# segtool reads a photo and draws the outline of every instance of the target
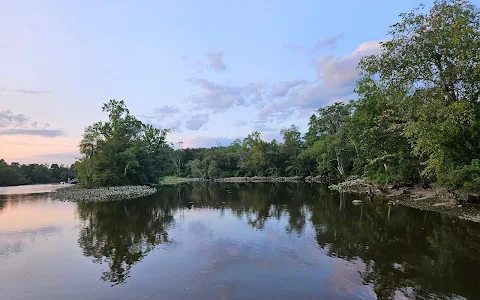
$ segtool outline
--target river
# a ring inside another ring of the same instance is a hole
[[[401,206],[393,206],[379,200],[364,198],[362,205],[352,205],[353,196],[333,194],[321,185],[293,184],[218,184],[188,184],[164,186],[154,196],[134,200],[98,203],[67,203],[53,200],[44,195],[17,195],[0,190],[0,248],[0,299],[16,300],[21,299],[246,299],[480,299],[480,224],[460,220],[444,215]],[[29,186],[23,188],[38,191],[42,189]]]

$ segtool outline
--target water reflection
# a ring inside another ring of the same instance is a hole
[[[110,269],[102,274],[102,280],[117,284],[122,283],[128,278],[131,267],[143,258],[157,245],[169,242],[167,228],[173,222],[173,218],[168,207],[166,209],[157,199],[141,200],[135,201],[124,201],[105,203],[79,203],[77,207],[81,225],[78,242],[83,251],[84,255],[92,258],[95,263],[107,262]]]
[[[57,202],[35,195],[10,195],[0,195],[0,258],[8,258],[19,254],[34,247],[36,241],[40,240],[44,240],[59,233],[63,224],[56,221],[62,221],[62,218],[57,218],[57,212],[64,212],[63,207],[63,203]]]
[[[50,236],[59,232],[58,228],[54,226],[49,226],[47,227],[39,228],[22,230],[12,231],[0,231],[0,258],[18,254],[24,251],[26,247],[30,245],[34,242],[36,238],[45,238]]]
[[[158,194],[146,199],[105,203],[80,203],[77,209],[81,224],[78,242],[85,256],[91,257],[94,262],[106,262],[110,269],[102,274],[102,279],[113,284],[125,283],[132,267],[158,245],[171,242],[170,234],[176,222],[182,222],[182,212],[194,210],[200,214],[213,212],[220,217],[227,213],[244,222],[254,230],[263,231],[268,220],[277,220],[284,228],[285,234],[299,236],[297,252],[290,249],[265,249],[264,245],[239,245],[235,243],[236,236],[224,238],[198,252],[200,260],[210,258],[213,266],[227,262],[234,265],[237,270],[248,268],[249,262],[267,269],[278,266],[280,262],[294,263],[305,267],[317,266],[320,255],[339,258],[354,265],[362,281],[354,284],[371,286],[379,299],[392,299],[396,297],[445,299],[458,295],[473,299],[479,295],[480,279],[477,275],[480,265],[477,248],[480,243],[480,229],[478,225],[430,212],[425,212],[398,206],[392,206],[366,198],[361,206],[352,206],[350,197],[329,193],[324,187],[289,184],[200,184],[163,187]],[[205,226],[203,222],[192,222],[187,231],[195,236],[198,241],[208,240],[219,228]],[[305,231],[309,228],[313,231],[318,247],[315,253],[308,245]],[[234,289],[233,281],[223,287],[228,290]],[[268,274],[282,278],[279,271]],[[178,232],[174,238],[183,239],[182,233]],[[221,221],[214,224],[221,227]],[[277,234],[273,239],[281,238]]]

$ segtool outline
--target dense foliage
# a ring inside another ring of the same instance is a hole
[[[148,124],[144,124],[131,114],[125,105],[124,101],[111,100],[103,106],[103,111],[108,113],[109,118],[107,122],[97,122],[87,127],[79,147],[83,158],[75,164],[81,183],[88,187],[129,185],[158,183],[159,178],[172,172],[172,157],[173,149],[167,145],[165,140],[168,130],[155,128]]]
[[[29,165],[12,162],[9,166],[2,158],[0,161],[0,186],[9,186],[31,184],[56,183],[63,181],[67,181],[70,177],[72,180],[75,176],[75,172],[73,168],[61,165],[53,164],[51,166],[36,164],[29,164]]]

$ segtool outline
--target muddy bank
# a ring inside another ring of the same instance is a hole
[[[159,183],[162,184],[172,184],[179,183],[196,182],[200,182],[209,181],[203,178],[191,178],[175,177],[173,178],[165,178]]]
[[[330,188],[341,192],[361,194],[365,194],[384,199],[391,205],[403,205],[423,210],[434,211],[443,213],[463,219],[480,223],[480,205],[468,203],[459,199],[456,194],[451,192],[446,189],[437,187],[431,187],[427,188],[409,185],[401,186],[396,186],[384,188],[377,186],[363,179],[355,179],[335,185],[331,185]]]
[[[266,177],[256,176],[254,177],[235,177],[221,178],[213,179],[213,182],[303,182],[303,181],[302,177]]]

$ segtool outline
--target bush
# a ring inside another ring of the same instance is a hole
[[[441,184],[446,187],[457,191],[464,196],[470,194],[480,193],[480,159],[473,159],[469,165],[466,165],[451,172],[441,179]]]

